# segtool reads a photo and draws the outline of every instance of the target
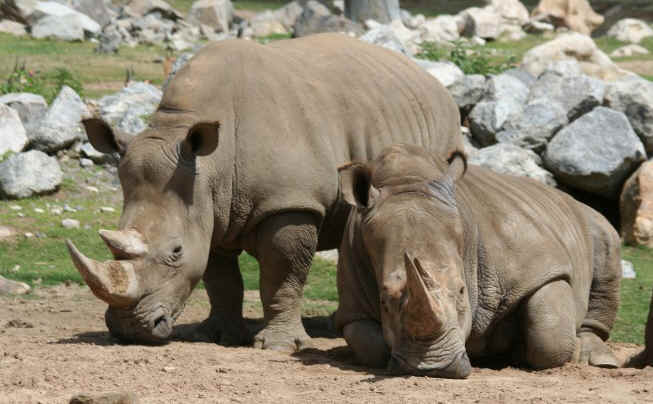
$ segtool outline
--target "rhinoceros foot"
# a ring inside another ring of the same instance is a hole
[[[251,345],[253,341],[251,333],[242,321],[240,324],[229,323],[231,324],[226,324],[213,318],[208,318],[189,332],[184,338],[199,342],[214,342],[224,346],[242,346]]]
[[[294,326],[278,328],[267,327],[258,332],[254,338],[254,348],[268,349],[285,352],[295,352],[312,346],[311,339],[305,331],[300,322],[299,327],[292,327]]]
[[[582,363],[598,367],[611,368],[615,368],[619,367],[619,363],[612,351],[596,334],[589,332],[584,332],[579,335],[580,345],[580,355],[579,362]]]

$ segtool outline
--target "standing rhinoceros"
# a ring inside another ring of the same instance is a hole
[[[350,214],[341,246],[338,268],[339,307],[336,313],[336,324],[360,360],[371,367],[387,364],[398,371],[441,377],[464,378],[471,372],[469,357],[512,355],[519,361],[538,369],[559,366],[572,359],[598,366],[617,366],[616,359],[603,341],[608,338],[618,307],[620,274],[620,240],[611,225],[598,213],[561,192],[529,179],[497,174],[471,165],[463,178],[466,162],[459,152],[454,153],[448,166],[444,160],[413,146],[395,146],[385,150],[375,161],[367,164],[353,164],[341,169],[342,194],[355,207]]]
[[[98,118],[84,121],[90,142],[100,151],[122,153],[119,172],[125,203],[118,231],[99,232],[116,259],[102,263],[89,259],[68,243],[74,263],[95,295],[109,304],[105,320],[111,333],[124,340],[159,343],[170,336],[173,324],[196,283],[203,278],[210,299],[211,313],[200,329],[203,334],[225,344],[240,344],[251,340],[242,317],[243,283],[236,258],[244,250],[255,256],[260,265],[260,289],[266,326],[255,336],[255,344],[263,348],[286,349],[300,347],[309,340],[299,317],[302,291],[315,250],[338,247],[349,207],[339,199],[337,167],[350,160],[366,161],[376,156],[383,147],[400,141],[419,145],[439,155],[461,144],[458,109],[442,85],[404,56],[342,35],[328,34],[261,45],[251,41],[231,40],[206,45],[171,81],[147,129],[130,141]]]

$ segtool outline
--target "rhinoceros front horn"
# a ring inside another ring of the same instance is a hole
[[[138,301],[141,295],[141,288],[132,262],[128,261],[112,261],[100,262],[90,259],[80,252],[70,240],[66,240],[66,244],[69,250],[72,260],[74,264],[93,293],[99,298],[114,307],[125,308]]]
[[[409,294],[408,301],[405,309],[404,322],[404,326],[410,335],[418,337],[426,337],[436,335],[441,329],[443,325],[442,317],[444,313],[442,308],[430,294],[430,291],[423,278],[429,275],[422,267],[418,259],[413,259],[408,253],[404,253],[406,273],[407,275],[406,283]]]

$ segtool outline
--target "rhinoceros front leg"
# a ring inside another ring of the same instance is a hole
[[[542,369],[558,367],[574,359],[579,343],[576,333],[575,304],[571,287],[566,281],[555,281],[543,286],[527,299],[523,313],[523,323],[525,339],[525,361],[535,369]]]
[[[251,336],[246,326],[242,315],[243,299],[243,282],[238,263],[238,254],[227,255],[211,252],[206,270],[203,277],[204,284],[210,301],[211,307],[210,315],[196,330],[196,338],[218,342],[223,345],[246,345],[251,343]]]
[[[343,335],[347,343],[354,352],[355,356],[362,365],[374,368],[382,368],[386,366],[390,357],[390,351],[384,339],[381,325],[377,321],[369,320],[360,320],[347,324],[343,329]]]
[[[301,303],[303,295],[303,289],[317,244],[318,227],[314,215],[307,213],[293,213],[277,214],[265,220],[257,229],[255,255],[260,265],[260,292],[264,313],[265,326],[255,337],[254,345],[259,348],[292,351],[304,348],[310,340],[301,322]]]

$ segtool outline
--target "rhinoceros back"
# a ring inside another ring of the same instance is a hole
[[[250,227],[267,215],[283,210],[309,210],[325,218],[337,202],[338,188],[337,167],[350,161],[366,161],[375,157],[384,147],[396,143],[416,144],[441,155],[461,146],[458,109],[446,90],[440,83],[405,56],[343,35],[325,34],[278,42],[264,46],[248,41],[224,41],[206,46],[179,72],[166,91],[161,108],[178,111],[192,111],[192,120],[234,120],[233,125],[226,125],[220,136],[232,136],[237,173],[237,199],[248,205],[242,218],[233,218],[244,227]]]

